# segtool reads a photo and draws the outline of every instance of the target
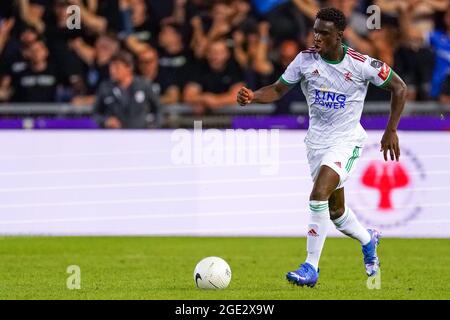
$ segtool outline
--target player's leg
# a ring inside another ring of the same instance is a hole
[[[353,211],[347,206],[345,204],[344,188],[341,188],[334,191],[331,195],[329,199],[329,203],[330,217],[337,229],[344,234],[356,240],[360,241],[361,245],[365,245],[369,243],[371,239],[371,237],[369,233],[359,222]]]
[[[379,261],[376,250],[379,242],[380,235],[377,230],[369,229],[365,229],[360,223],[351,208],[345,205],[345,201],[344,188],[341,188],[334,191],[329,198],[329,203],[330,217],[337,229],[344,234],[354,239],[358,240],[361,244],[366,272],[368,276],[373,276],[379,269]]]
[[[309,202],[310,209],[307,239],[307,255],[306,262],[312,265],[317,271],[320,257],[328,231],[329,225],[329,218],[330,214],[329,209],[329,198],[338,185],[340,180],[339,176],[333,169],[325,165],[321,165],[318,175],[314,183]]]
[[[327,234],[329,226],[329,216],[328,199],[339,183],[339,176],[334,170],[327,166],[323,165],[318,169],[318,173],[314,183],[313,189],[310,195],[310,209],[307,239],[307,257],[305,263],[302,264],[299,269],[288,273],[285,277],[291,282],[301,286],[306,285],[312,287],[315,285],[318,279],[319,270],[318,266],[320,257]]]

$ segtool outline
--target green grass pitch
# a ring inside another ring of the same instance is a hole
[[[450,239],[382,239],[379,249],[381,264],[381,290],[367,290],[360,245],[355,240],[340,238],[327,238],[321,261],[321,273],[318,284],[314,289],[291,286],[285,280],[285,272],[296,268],[305,256],[305,238],[250,238],[140,237],[1,237],[0,242],[0,299],[168,299],[172,300],[187,299],[384,299],[450,299]],[[193,279],[193,270],[197,262],[203,258],[211,255],[223,257],[230,265],[233,273],[230,286],[224,291],[204,291],[196,288]],[[81,290],[67,290],[66,279],[71,275],[66,272],[68,265],[78,265],[81,270]]]

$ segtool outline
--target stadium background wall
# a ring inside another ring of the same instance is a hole
[[[231,131],[219,130],[205,131],[225,141],[219,149],[211,150],[211,137],[196,137],[193,130],[178,130],[130,131],[15,131],[4,131],[0,136],[2,151],[0,161],[0,235],[137,235],[244,236],[305,236],[307,217],[306,210],[309,193],[312,185],[303,142],[306,130],[258,131]],[[387,237],[450,237],[449,197],[450,182],[450,134],[446,132],[400,132],[402,152],[400,163],[384,163],[378,147],[382,131],[370,131],[368,141],[353,176],[345,186],[348,203],[366,226],[378,226]],[[212,152],[223,155],[223,162],[205,162]],[[229,164],[228,160],[237,155],[237,150],[245,150],[240,163]],[[180,154],[184,151],[193,151],[186,159],[191,163],[180,163]],[[275,155],[268,163],[259,151],[264,150]],[[245,151],[257,151],[252,159]],[[266,143],[272,141],[269,148],[258,149]],[[340,236],[332,227],[331,236]],[[264,132],[274,138],[264,140]]]

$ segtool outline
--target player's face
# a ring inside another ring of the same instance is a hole
[[[342,36],[342,32],[338,31],[333,22],[328,21],[324,21],[320,19],[316,19],[313,30],[314,32],[314,44],[315,48],[319,54],[323,55],[327,55],[332,52],[338,49],[341,42]]]

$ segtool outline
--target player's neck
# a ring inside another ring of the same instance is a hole
[[[345,50],[343,44],[339,44],[335,50],[330,50],[330,52],[328,52],[321,54],[321,56],[324,60],[329,61],[335,62],[340,61],[344,58],[345,52]]]

